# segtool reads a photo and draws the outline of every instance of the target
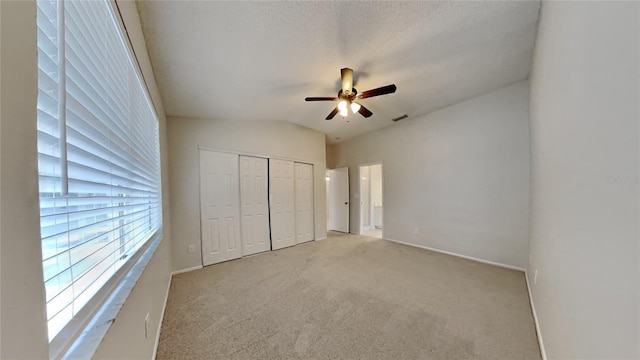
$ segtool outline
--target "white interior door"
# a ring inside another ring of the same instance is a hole
[[[314,240],[314,210],[313,193],[313,164],[295,163],[294,167],[295,179],[295,208],[296,216],[295,220],[296,236],[296,243],[301,243]]]
[[[203,265],[209,265],[242,257],[239,214],[238,155],[222,153],[204,150],[200,150],[200,188],[202,255]]]
[[[295,245],[296,241],[295,236],[294,181],[294,165],[293,161],[289,161],[273,159],[269,159],[269,179],[270,201],[271,237],[273,250]]]
[[[268,160],[264,158],[260,158],[247,156],[240,156],[240,195],[241,217],[242,249],[242,255],[245,256],[271,250],[269,226],[268,189]]]
[[[330,170],[330,205],[329,213],[330,217],[330,230],[334,230],[347,233],[349,232],[349,182],[348,167],[335,169]]]

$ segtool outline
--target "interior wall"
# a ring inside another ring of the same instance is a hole
[[[174,270],[188,269],[202,265],[201,255],[198,146],[251,155],[301,161],[314,164],[314,193],[315,239],[326,238],[326,217],[325,186],[326,152],[324,134],[316,131],[286,122],[277,121],[269,122],[243,122],[207,119],[189,119],[168,117],[168,124],[170,168],[171,217],[173,239],[172,246],[172,261]],[[190,255],[187,250],[189,245],[194,245],[196,251]]]
[[[360,203],[364,213],[361,214],[362,223],[362,229],[364,229],[371,226],[371,187],[372,183],[371,174],[371,166],[364,166],[360,168],[360,187],[361,185],[360,192],[361,196]]]
[[[329,170],[326,170],[325,175],[325,202],[326,206],[325,210],[326,222],[326,228],[328,231],[329,227],[329,220],[330,222],[329,215],[329,203],[330,189],[329,174],[330,174]]]
[[[1,122],[2,118],[1,113],[1,109],[0,112],[0,150],[1,148],[1,128],[2,130]],[[1,344],[2,335],[1,326],[0,327],[0,356],[2,355],[2,351]],[[1,257],[2,259],[1,253],[2,255],[1,248],[2,250],[1,241],[1,235],[0,238],[0,269],[1,267]],[[0,234],[2,233],[1,226],[2,218],[1,213],[1,205],[0,208]],[[0,190],[1,188],[1,178],[2,180],[1,171],[1,164],[0,167]],[[0,6],[0,19],[2,19],[2,6]],[[0,41],[2,37],[2,28],[0,25]],[[2,58],[1,53],[2,55],[2,48],[0,45],[0,59]],[[1,296],[0,299],[0,310],[2,307],[1,302]],[[0,99],[1,97],[1,87],[0,85]],[[1,320],[1,311],[0,313],[0,322]],[[1,100],[0,102],[0,110],[1,108]],[[1,75],[1,71],[0,69],[0,73]],[[0,194],[0,198],[1,200],[1,196]]]
[[[533,299],[548,359],[640,359],[640,305],[639,192],[640,50],[640,5],[636,2],[549,2],[543,2],[530,82],[531,158],[531,201],[530,241],[531,261],[528,270]]]
[[[327,169],[331,169],[335,168],[335,160],[334,162],[335,154],[335,146],[332,145],[327,143],[326,146],[326,165]]]
[[[381,228],[383,224],[382,218],[382,214],[379,208],[383,207],[383,195],[382,188],[383,190],[382,168],[381,164],[371,165],[371,209],[370,207],[371,227],[374,228]]]
[[[0,44],[2,56],[0,65],[1,93],[0,104],[1,132],[0,167],[1,175],[0,204],[1,210],[0,257],[0,286],[1,302],[0,306],[1,350],[0,359],[45,359],[49,357],[47,331],[39,221],[39,207],[36,132],[37,67],[36,28],[36,1],[0,1]]]
[[[34,0],[19,1],[0,1],[1,13],[1,100],[1,204],[2,224],[0,237],[1,257],[0,268],[2,301],[1,306],[1,359],[49,359],[39,224],[36,130],[37,71],[36,5]],[[112,325],[95,355],[114,358],[150,358],[153,352],[155,337],[169,280],[170,270],[168,220],[168,188],[163,186],[164,239]],[[120,3],[124,18],[160,118],[163,183],[167,183],[166,131],[162,106],[151,70],[133,2]],[[150,338],[144,341],[144,317],[150,312]]]
[[[366,134],[336,146],[335,167],[348,166],[350,171],[351,203],[358,204],[359,183],[357,173],[359,164],[382,162],[384,186],[384,230],[385,238],[522,268],[526,267],[528,255],[529,159],[528,102],[528,83],[524,81],[417,118],[404,120],[390,127]],[[359,206],[350,206],[351,229],[359,229]]]
[[[372,206],[383,206],[383,197],[382,188],[383,184],[382,183],[383,179],[382,178],[382,165],[379,164],[370,166],[371,188],[371,198]]]

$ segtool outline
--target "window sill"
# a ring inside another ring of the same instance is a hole
[[[56,338],[50,343],[50,359],[87,359],[92,358],[99,345],[114,321],[120,310],[156,251],[163,237],[162,238],[162,227],[150,240],[129,259],[128,264],[124,265],[93,299],[90,303],[94,302],[94,306],[85,306],[88,311],[69,322],[76,330],[66,331],[76,336],[64,336],[60,339]]]

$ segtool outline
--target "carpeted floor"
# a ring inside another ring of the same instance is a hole
[[[382,230],[377,228],[373,228],[375,229],[368,229],[363,231],[363,235],[376,238],[382,238]]]
[[[211,266],[173,277],[157,353],[157,359],[395,359],[541,359],[523,273],[369,237],[353,235],[333,236],[327,239]]]

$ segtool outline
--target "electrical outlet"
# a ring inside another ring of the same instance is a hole
[[[538,272],[537,268],[534,272],[534,279],[533,277],[534,284],[537,284],[537,276]]]
[[[196,245],[192,244],[188,246],[188,253],[191,254],[195,253],[195,246]]]
[[[414,234],[418,234],[419,233],[419,229],[420,228],[416,227],[414,229]]]
[[[148,337],[149,325],[150,319],[150,315],[151,314],[147,313],[145,319],[145,339],[149,338]]]

